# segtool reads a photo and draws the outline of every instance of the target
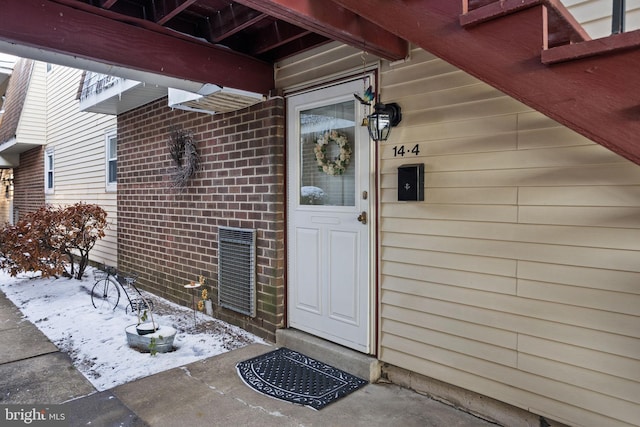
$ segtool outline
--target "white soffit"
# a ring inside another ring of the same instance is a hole
[[[168,88],[168,103],[169,107],[179,109],[210,114],[230,112],[242,109],[263,101],[264,98],[262,94],[210,84],[206,84],[196,93],[173,88]]]

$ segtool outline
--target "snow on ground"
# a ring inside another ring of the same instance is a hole
[[[94,308],[91,301],[90,292],[94,282],[92,270],[89,266],[82,281],[67,278],[43,279],[33,275],[24,274],[13,278],[0,269],[0,289],[22,312],[26,318],[33,323],[62,351],[68,353],[77,369],[100,391],[143,377],[242,347],[254,342],[265,343],[261,339],[241,329],[198,312],[195,321],[193,310],[146,293],[145,297],[154,300],[154,320],[159,324],[171,326],[178,330],[174,342],[175,351],[153,355],[141,353],[127,346],[125,327],[137,323],[137,315],[124,312],[128,302],[123,292],[116,310],[99,310]]]

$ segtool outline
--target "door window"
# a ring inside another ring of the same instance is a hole
[[[355,164],[356,148],[354,143],[355,131],[355,102],[348,101],[301,111],[299,115],[300,143],[300,205],[351,206],[355,206]]]

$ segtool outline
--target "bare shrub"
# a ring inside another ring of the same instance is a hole
[[[5,268],[13,277],[21,272],[33,272],[40,271],[43,277],[64,275],[81,279],[88,264],[90,251],[98,240],[104,237],[107,225],[106,218],[107,214],[100,206],[93,204],[78,203],[65,207],[44,206],[36,211],[26,215],[14,225],[6,224],[0,238],[0,267]],[[74,259],[78,258],[78,267],[76,271]]]

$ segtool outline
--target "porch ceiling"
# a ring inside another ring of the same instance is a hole
[[[274,87],[273,62],[333,40],[360,47],[387,59],[404,58],[408,50],[407,42],[384,29],[327,0],[41,0],[4,0],[0,17],[0,41],[36,48],[111,65],[116,70],[120,67],[266,94]]]

